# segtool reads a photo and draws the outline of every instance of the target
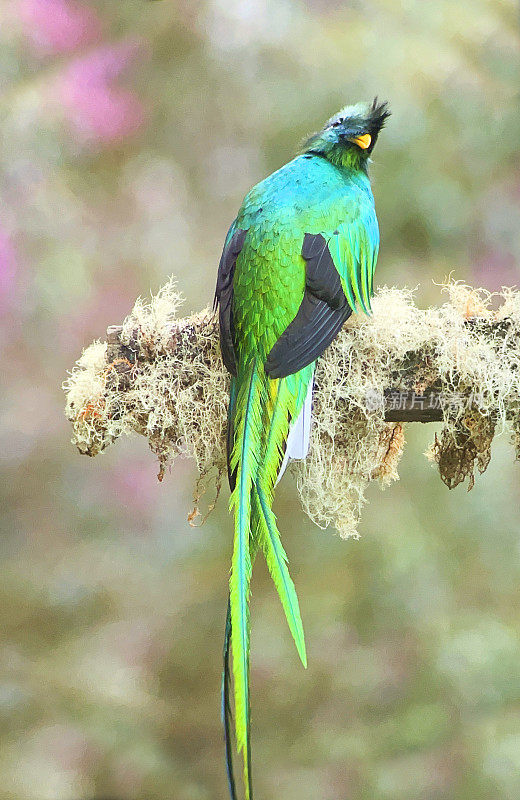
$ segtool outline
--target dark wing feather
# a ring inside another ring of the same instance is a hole
[[[320,234],[315,235],[305,234],[302,250],[302,255],[306,262],[306,285],[303,300],[295,317],[270,351],[265,365],[265,369],[270,378],[281,378],[294,373],[316,360],[331,343],[352,312],[344,293],[339,274],[332,260],[326,239]]]
[[[313,295],[319,299],[326,301],[329,306],[334,309],[342,307],[346,302],[340,276],[331,257],[327,241],[321,234],[315,235],[305,234],[302,249],[302,256],[306,261],[306,286]]]
[[[240,229],[235,229],[232,235],[227,238],[221,257],[219,265],[214,303],[214,307],[219,306],[219,320],[220,340],[222,356],[225,366],[231,374],[236,375],[236,359],[234,348],[232,310],[233,284],[233,277],[237,258],[243,246],[247,231]],[[232,225],[230,232],[234,229]]]

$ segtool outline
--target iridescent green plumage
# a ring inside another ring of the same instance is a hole
[[[216,297],[219,303],[222,352],[227,367],[232,373],[228,441],[229,474],[232,491],[230,502],[235,521],[229,609],[224,650],[223,707],[230,792],[235,797],[229,738],[229,642],[233,656],[235,722],[237,750],[243,751],[245,796],[252,797],[249,689],[249,596],[252,565],[258,549],[262,551],[278,592],[302,662],[306,664],[305,642],[298,601],[271,506],[290,427],[301,413],[313,375],[315,360],[333,339],[353,309],[369,312],[379,236],[366,162],[385,119],[387,109],[374,101],[373,105],[345,108],[308,142],[303,153],[253,188],[247,195],[227,237],[219,269]]]

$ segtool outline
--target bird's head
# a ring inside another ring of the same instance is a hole
[[[345,107],[327,121],[323,129],[309,138],[303,148],[304,152],[322,155],[338,165],[364,168],[377,140],[378,135],[386,120],[390,115],[386,102],[379,103],[377,96],[371,104],[362,103]]]

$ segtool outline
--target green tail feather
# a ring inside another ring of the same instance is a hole
[[[231,629],[231,614],[229,596],[228,597],[228,606],[227,610],[223,652],[223,665],[221,691],[221,715],[224,732],[226,770],[229,792],[231,800],[237,800],[236,788],[233,765],[232,744],[232,715],[230,701],[230,651]],[[251,543],[250,550],[251,563],[253,563],[255,559],[258,546],[258,535]]]
[[[222,708],[226,745],[226,761],[231,799],[236,800],[230,740],[231,716],[229,705],[229,644],[233,655],[236,750],[243,753],[245,798],[252,800],[249,685],[249,595],[252,566],[258,547],[262,548],[271,575],[279,596],[302,663],[307,666],[303,628],[296,591],[288,570],[287,559],[271,508],[275,484],[282,459],[289,426],[289,415],[294,416],[298,413],[312,369],[296,385],[285,380],[268,381],[261,366],[253,359],[233,384],[229,423],[230,427],[229,467],[232,489],[230,506],[234,511],[235,529],[230,586],[229,616],[226,625],[222,695]]]
[[[265,390],[257,363],[253,360],[246,367],[237,394],[234,417],[234,443],[230,461],[231,470],[236,472],[236,485],[231,495],[230,506],[234,509],[235,523],[234,545],[230,581],[231,629],[231,642],[233,657],[236,744],[238,752],[243,751],[245,796],[247,800],[252,800],[249,689],[249,592],[252,565],[250,551],[251,509],[251,492],[258,468],[262,434],[262,409]]]
[[[276,393],[262,461],[258,473],[255,496],[255,509],[261,531],[261,544],[270,574],[277,590],[302,663],[306,668],[307,662],[303,628],[296,591],[287,566],[287,556],[282,545],[274,514],[271,508],[274,488],[283,456],[283,445],[287,438],[289,426],[289,415],[288,410],[294,403],[294,398],[287,386],[286,381],[282,380],[278,381],[275,389]],[[297,405],[301,403],[306,393],[307,382],[301,381],[298,391]]]
[[[230,796],[231,800],[237,800],[236,788],[234,775],[232,745],[232,717],[230,701],[230,650],[231,628],[231,614],[230,601],[228,592],[228,600],[223,651],[223,666],[221,688],[221,717],[224,730],[225,754],[226,771]],[[235,488],[235,476],[231,471],[230,466],[234,435],[233,430],[233,420],[236,397],[236,381],[232,378],[230,384],[230,390],[227,426],[227,448],[228,478],[231,491]]]
[[[290,576],[287,564],[287,556],[281,542],[273,512],[269,509],[265,495],[262,489],[258,485],[256,501],[262,521],[263,534],[262,539],[262,547],[269,571],[278,593],[284,610],[288,625],[294,639],[302,664],[306,667],[307,661],[304,634],[297,595],[293,582]]]
[[[229,597],[228,602],[223,652],[223,665],[221,695],[221,714],[224,731],[225,749],[226,769],[228,782],[228,786],[231,800],[237,800],[236,790],[233,767],[232,745],[231,740],[231,712],[229,694],[230,696],[230,676],[229,659],[230,651],[231,619]]]

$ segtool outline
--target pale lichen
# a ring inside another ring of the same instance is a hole
[[[488,466],[493,436],[510,420],[515,446],[520,453],[520,294],[508,289],[493,295],[452,281],[443,287],[449,298],[440,308],[417,309],[410,291],[393,288],[380,288],[373,301],[373,316],[352,318],[317,364],[310,454],[293,467],[305,511],[321,528],[333,523],[342,536],[355,536],[368,482],[377,478],[383,486],[398,478],[397,468],[404,444],[403,424],[385,421],[382,399],[386,390],[422,392],[431,388],[442,401],[443,427],[428,453],[437,464],[443,481],[451,488],[465,479],[473,486],[475,468],[482,472]],[[194,456],[199,472],[196,500],[212,480],[218,492],[225,469],[225,434],[228,378],[220,357],[217,323],[209,309],[179,320],[176,316],[182,300],[171,280],[149,303],[139,300],[109,344],[96,342],[85,350],[66,383],[67,402],[66,413],[74,428],[73,441],[81,452],[94,456],[121,435],[134,432],[146,436],[160,463],[160,478],[179,452]]]

